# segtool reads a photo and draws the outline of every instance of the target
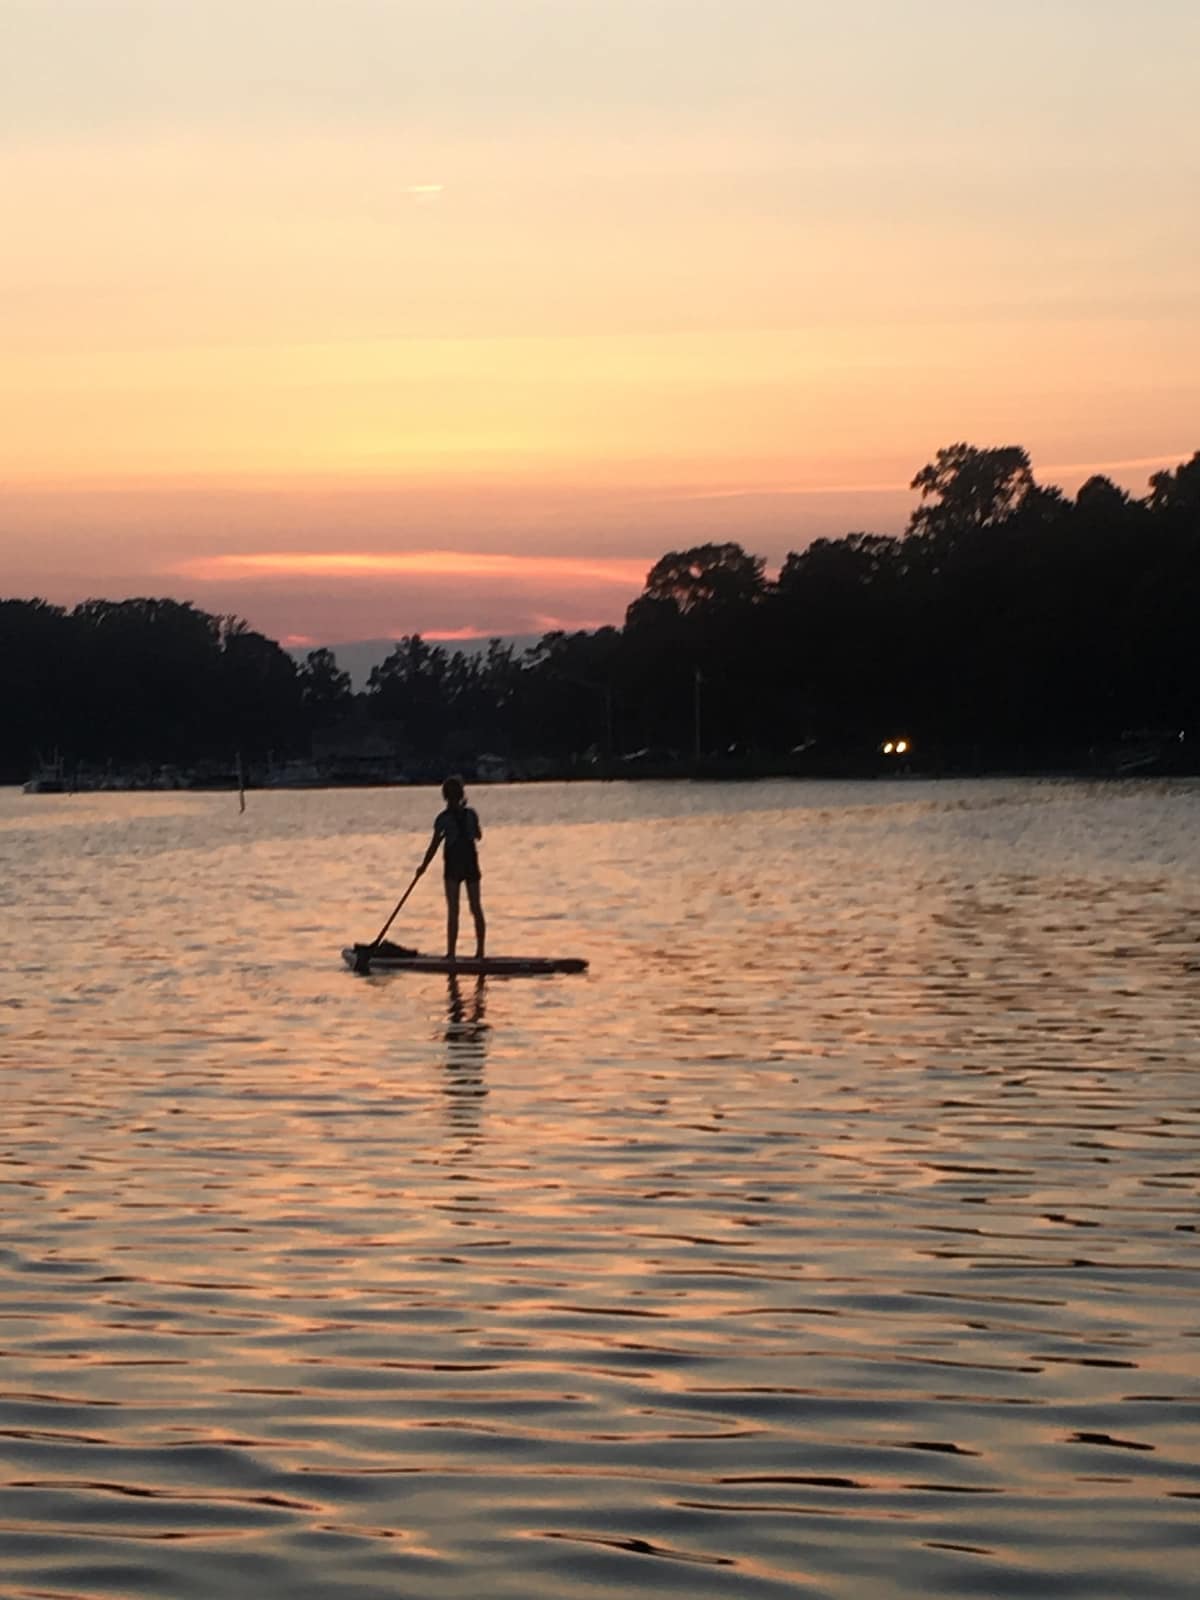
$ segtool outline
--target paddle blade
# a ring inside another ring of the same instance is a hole
[[[371,960],[376,955],[392,957],[407,958],[416,956],[418,952],[414,949],[396,944],[389,940],[377,940],[370,944],[356,943],[353,947],[354,954],[353,971],[358,974],[369,974]]]

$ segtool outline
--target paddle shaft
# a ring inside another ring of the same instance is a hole
[[[373,951],[379,946],[397,915],[404,905],[414,889],[422,874],[418,872],[395,907],[369,948]]]

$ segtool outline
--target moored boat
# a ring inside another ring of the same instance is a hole
[[[60,794],[65,793],[67,785],[60,765],[43,766],[36,770],[22,786],[22,792],[26,794],[45,794],[49,793]]]

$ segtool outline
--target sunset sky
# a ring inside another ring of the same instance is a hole
[[[914,471],[952,441],[1027,445],[1040,476],[1071,489],[1097,469],[1142,492],[1149,473],[1200,448],[1200,5],[1186,0],[644,0],[0,0],[0,172],[7,228],[0,263],[0,593],[74,602],[89,595],[167,594],[242,615],[276,638],[320,643],[382,634],[522,632],[619,620],[650,563],[667,548],[731,537],[775,563],[816,535],[902,527]]]

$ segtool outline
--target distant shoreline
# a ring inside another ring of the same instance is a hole
[[[882,762],[875,764],[813,766],[803,770],[774,763],[736,765],[712,763],[695,766],[597,767],[587,771],[561,769],[486,777],[467,775],[467,781],[476,788],[522,787],[558,783],[752,783],[767,782],[871,784],[881,782],[981,782],[1004,780],[1098,782],[1200,778],[1200,763],[1145,762],[1125,767],[1106,763],[962,767],[903,767]],[[110,780],[102,783],[61,781],[0,785],[30,795],[63,795],[123,793],[290,793],[437,788],[440,776],[424,776],[352,779],[318,778],[301,782],[273,781],[248,777],[243,786],[234,781],[210,780],[165,782]]]

